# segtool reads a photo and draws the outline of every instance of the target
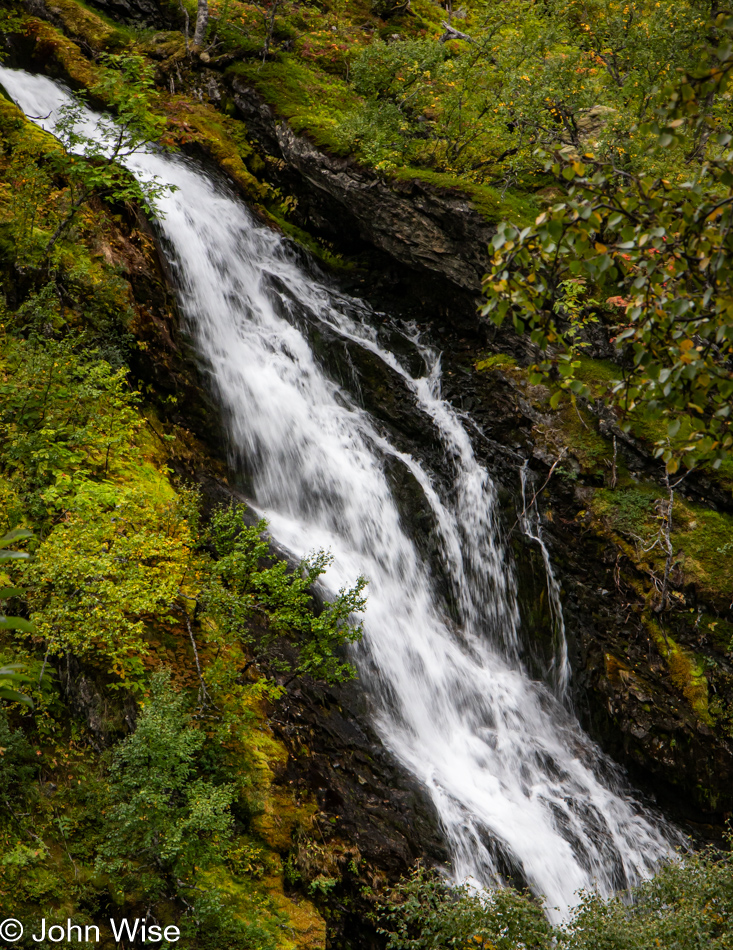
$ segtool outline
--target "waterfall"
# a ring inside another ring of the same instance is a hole
[[[552,627],[554,652],[547,677],[561,701],[567,701],[570,677],[571,673],[568,652],[564,618],[560,594],[560,586],[555,576],[549,552],[544,540],[537,498],[535,494],[528,498],[528,494],[533,487],[527,461],[520,468],[520,477],[522,510],[519,516],[519,523],[526,537],[536,542],[540,549],[545,570],[550,616]]]
[[[160,200],[160,232],[175,276],[180,306],[226,423],[232,464],[245,472],[253,505],[268,518],[273,538],[297,556],[325,548],[335,556],[325,581],[334,590],[364,574],[369,581],[364,640],[353,652],[361,680],[370,695],[375,726],[383,742],[426,788],[436,807],[451,852],[454,877],[490,886],[516,874],[542,896],[553,920],[566,915],[583,887],[609,893],[646,877],[671,850],[665,830],[635,800],[612,763],[603,756],[545,684],[531,680],[522,664],[515,578],[500,537],[495,489],[489,473],[478,461],[459,415],[441,395],[440,357],[409,326],[402,326],[400,347],[385,346],[372,309],[309,275],[282,237],[255,220],[228,185],[183,156],[149,151],[129,158],[127,165],[141,180],[156,178],[177,188]],[[357,389],[328,368],[330,358],[340,351],[364,354],[384,371],[439,446],[445,462],[440,476],[415,452],[407,451],[364,409]],[[46,78],[0,67],[0,81],[23,110],[51,131],[68,91]],[[439,548],[439,570],[420,552],[388,473],[397,467],[417,486]],[[100,118],[85,110],[83,128],[92,135]],[[546,549],[540,540],[552,599],[556,592]],[[541,538],[527,513],[524,530]],[[559,667],[566,668],[560,643]]]

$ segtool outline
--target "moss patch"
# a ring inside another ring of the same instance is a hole
[[[69,39],[65,35],[45,21],[30,18],[27,22],[27,32],[35,38],[36,47],[35,55],[43,61],[50,62],[77,87],[89,88],[99,80],[101,74],[99,68],[83,55],[76,43]]]
[[[479,372],[484,372],[496,369],[502,369],[516,366],[516,360],[512,357],[506,354],[501,353],[497,353],[482,359],[475,363],[475,369]]]
[[[703,660],[691,651],[679,645],[668,633],[664,632],[656,621],[647,617],[645,625],[661,656],[665,659],[673,684],[681,691],[698,718],[709,726],[714,722],[708,708],[708,683],[705,675]]]
[[[439,189],[445,189],[469,198],[476,211],[489,222],[493,224],[505,219],[517,225],[526,224],[534,220],[539,211],[539,207],[534,196],[511,192],[502,193],[489,185],[476,183],[456,175],[412,166],[406,166],[391,171],[388,175],[399,181],[420,181]]]
[[[672,537],[676,553],[682,558],[682,569],[686,577],[697,585],[702,592],[713,597],[725,610],[733,598],[733,517],[686,501],[675,502]]]
[[[53,13],[61,22],[65,30],[73,37],[81,38],[94,48],[112,51],[134,40],[135,34],[133,30],[111,20],[78,0],[53,0]]]
[[[358,98],[346,83],[334,77],[329,77],[284,54],[279,60],[263,64],[237,63],[228,70],[229,75],[242,78],[258,91],[282,118],[286,119],[297,134],[306,134],[318,145],[328,149],[335,154],[343,154],[343,148],[336,134],[338,123],[348,110],[358,105]]]
[[[608,520],[612,528],[622,534],[644,536],[649,529],[654,511],[654,505],[661,493],[657,486],[642,486],[613,489],[600,489],[595,492],[593,499],[593,508],[596,514]]]
[[[246,130],[242,124],[216,111],[212,106],[202,103],[195,103],[183,96],[171,96],[162,98],[161,108],[167,116],[171,142],[181,146],[194,142],[215,161],[239,185],[246,196],[258,204],[272,197],[273,189],[268,185],[259,181],[248,168],[246,163],[253,156],[253,148],[246,135]]]

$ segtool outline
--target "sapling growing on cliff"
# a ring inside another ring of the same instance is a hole
[[[87,130],[83,107],[79,102],[62,106],[54,131],[63,148],[46,149],[42,165],[26,157],[26,166],[19,170],[18,178],[27,193],[26,207],[18,220],[23,229],[25,244],[30,242],[36,222],[42,215],[42,205],[48,202],[52,181],[45,168],[65,183],[61,200],[56,199],[57,219],[55,228],[30,257],[31,263],[38,267],[46,266],[58,243],[68,232],[82,208],[93,195],[118,203],[135,202],[148,213],[154,212],[156,200],[169,188],[156,181],[138,182],[124,166],[125,160],[160,138],[165,126],[165,119],[152,111],[154,83],[151,68],[141,57],[131,54],[102,56],[103,67],[98,79],[90,88],[90,93],[106,103],[111,111],[101,118],[92,132]]]
[[[199,600],[202,617],[216,636],[234,637],[248,649],[256,659],[266,662],[275,671],[287,677],[306,675],[332,683],[350,679],[355,675],[354,667],[341,654],[341,647],[362,637],[362,626],[352,618],[365,608],[366,599],[363,594],[367,581],[360,576],[352,588],[342,588],[334,599],[315,610],[312,588],[332,561],[323,551],[302,562],[299,569],[292,571],[285,560],[273,558],[265,531],[267,522],[261,521],[251,526],[244,524],[245,507],[237,505],[216,511],[206,537],[215,557],[206,573]]]
[[[134,733],[114,748],[111,757],[102,842],[97,859],[97,869],[110,875],[115,883],[122,888],[141,887],[149,901],[178,894],[190,899],[197,873],[204,871],[215,857],[220,845],[231,833],[232,818],[229,810],[236,793],[232,785],[213,783],[202,775],[198,760],[207,735],[194,724],[183,696],[172,690],[169,673],[161,672],[152,677],[151,697],[145,701]]]

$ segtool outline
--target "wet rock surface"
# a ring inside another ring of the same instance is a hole
[[[278,703],[270,720],[276,736],[282,740],[289,752],[287,768],[280,780],[284,787],[315,796],[318,806],[318,835],[341,882],[327,908],[335,912],[330,930],[331,946],[368,948],[382,945],[368,917],[374,906],[374,896],[361,893],[362,887],[378,891],[408,872],[415,861],[443,864],[450,859],[439,829],[437,815],[426,793],[383,746],[369,724],[366,696],[356,683],[328,689],[306,680],[293,684],[285,698]],[[296,854],[296,863],[305,864],[307,860]]]
[[[489,262],[487,246],[495,230],[474,208],[464,195],[416,180],[389,181],[349,160],[332,156],[314,146],[307,138],[295,135],[287,124],[278,121],[259,95],[238,78],[231,82],[235,104],[249,131],[266,151],[286,164],[292,186],[303,200],[303,224],[326,232],[340,242],[351,232],[397,261],[413,269],[439,275],[465,291],[478,293]]]
[[[154,0],[91,0],[91,6],[95,7],[112,17],[117,17],[124,21],[149,26],[159,26],[168,24],[172,21],[171,11],[172,5]]]

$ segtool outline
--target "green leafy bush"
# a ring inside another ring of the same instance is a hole
[[[606,950],[728,950],[733,944],[733,854],[707,850],[664,865],[655,876],[632,890],[607,899],[587,893],[568,923],[552,928],[547,922],[537,901],[512,889],[499,889],[481,895],[465,886],[451,887],[436,873],[419,868],[400,882],[381,904],[380,932],[388,938],[387,950],[470,950]]]
[[[186,708],[185,699],[171,688],[169,673],[155,674],[151,682],[151,698],[144,703],[134,732],[112,751],[109,775],[109,785],[102,840],[97,861],[98,870],[108,873],[122,889],[139,891],[146,899],[155,900],[182,887],[192,887],[197,873],[206,869],[230,834],[232,820],[229,809],[234,797],[232,785],[214,785],[199,773],[197,761],[206,739],[205,731],[196,727]]]
[[[0,707],[0,780],[0,810],[13,811],[14,805],[25,800],[28,794],[32,790],[37,771],[37,759],[24,733],[18,729],[12,729],[8,722],[6,712]]]
[[[605,399],[624,416],[623,423],[629,430],[640,415],[648,428],[651,420],[665,421],[656,440],[655,455],[663,459],[669,473],[706,462],[716,468],[733,450],[731,399],[733,395],[733,285],[731,281],[733,250],[733,137],[727,103],[733,70],[733,18],[722,14],[708,26],[713,42],[699,48],[699,63],[691,63],[668,88],[653,120],[637,128],[658,166],[672,168],[680,153],[686,152],[686,165],[667,176],[617,166],[615,159],[589,150],[582,159],[565,151],[548,158],[546,169],[568,185],[568,196],[521,230],[509,222],[501,223],[493,240],[493,267],[484,284],[487,301],[484,311],[498,325],[509,316],[519,333],[527,329],[543,356],[537,374],[552,377],[573,395],[591,396],[590,388],[578,375],[573,340],[556,318],[568,281],[579,282],[617,308],[617,323],[611,325],[623,371]]]
[[[37,339],[9,341],[0,357],[0,462],[6,474],[23,486],[24,492],[31,502],[31,517],[35,520],[44,519],[47,508],[64,504],[81,478],[99,478],[110,474],[119,465],[139,458],[133,437],[142,424],[136,409],[137,394],[129,388],[125,370],[114,371],[106,361],[94,359],[94,354],[80,355],[71,341],[41,340]]]
[[[242,506],[232,506],[214,512],[206,537],[215,558],[207,569],[200,596],[201,609],[220,636],[235,638],[262,659],[267,659],[274,669],[298,675],[307,674],[331,683],[355,676],[354,667],[338,655],[340,646],[361,638],[361,625],[351,622],[352,615],[364,610],[366,581],[362,576],[351,589],[343,588],[333,601],[325,603],[320,611],[314,608],[312,586],[325,571],[332,558],[322,551],[301,564],[298,570],[291,571],[285,561],[272,556],[269,543],[264,533],[267,526],[264,519],[249,527],[243,520],[246,509]],[[278,642],[285,637],[297,654],[294,659],[284,659],[276,649]],[[264,626],[251,622],[258,617]]]
[[[28,600],[37,635],[44,639],[52,653],[72,653],[96,662],[125,680],[128,688],[139,688],[144,669],[143,659],[148,650],[148,632],[153,625],[181,622],[175,605],[189,589],[187,579],[191,553],[191,539],[184,513],[175,498],[159,499],[140,489],[84,481],[68,504],[66,518],[57,524],[40,546],[24,577],[30,591]]]
[[[538,903],[511,889],[498,889],[486,895],[465,886],[452,887],[436,872],[418,867],[409,878],[403,880],[391,893],[381,908],[380,933],[388,937],[387,950],[462,950],[548,950],[552,945],[552,931]]]

